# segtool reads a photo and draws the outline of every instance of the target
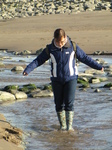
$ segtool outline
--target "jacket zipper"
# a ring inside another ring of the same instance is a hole
[[[61,47],[62,57],[62,81],[64,81],[64,71],[63,58],[63,49]]]

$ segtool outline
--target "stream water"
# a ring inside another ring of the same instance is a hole
[[[111,150],[112,148],[112,91],[107,89],[103,88],[101,93],[97,93],[93,92],[94,90],[90,88],[85,92],[77,88],[76,93],[76,97],[74,105],[75,106],[73,126],[76,132],[69,133],[67,132],[62,132],[58,131],[59,125],[55,110],[54,102],[53,97],[39,98],[29,98],[26,100],[19,101],[11,103],[4,104],[0,106],[0,113],[4,114],[7,119],[12,125],[22,129],[26,136],[25,140],[26,144],[26,150],[85,150]],[[50,74],[50,68],[48,64],[45,64],[34,71],[27,77],[23,77],[22,74],[17,74],[12,72],[8,69],[1,69],[0,76],[1,79],[0,84],[0,88],[8,85],[13,84],[22,85],[30,83],[34,83],[37,85],[42,85],[51,81],[49,80]],[[19,56],[15,56],[11,54],[4,54],[0,53],[1,56],[8,55],[12,59],[4,59],[4,65],[13,64],[27,64],[33,60],[35,56],[31,56],[30,58],[26,57]],[[108,64],[112,64],[112,56],[92,56],[93,58],[97,58],[102,57]],[[81,63],[79,67],[79,72],[83,72],[87,67]],[[19,62],[19,60],[25,60],[25,62]],[[95,84],[96,87],[101,84]],[[104,85],[106,82],[100,83]],[[112,81],[111,78],[108,80]]]

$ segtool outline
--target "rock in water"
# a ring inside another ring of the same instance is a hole
[[[24,71],[24,68],[21,66],[15,66],[15,67],[11,69],[11,71],[15,71],[20,72]]]
[[[7,92],[1,91],[0,92],[0,100],[4,102],[7,101],[14,101],[15,100],[15,96],[12,94]]]

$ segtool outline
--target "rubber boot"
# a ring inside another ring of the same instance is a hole
[[[64,115],[66,115],[64,110],[60,112],[57,112],[58,119],[60,124],[60,130],[66,130],[67,129],[66,122],[66,116]]]
[[[66,119],[67,127],[67,131],[74,131],[73,127],[72,126],[73,121],[74,111],[66,111]]]

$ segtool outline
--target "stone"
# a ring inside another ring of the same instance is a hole
[[[24,60],[19,60],[19,62],[27,62]]]
[[[100,74],[104,74],[104,72],[100,70],[90,69],[88,69],[84,71],[84,73],[89,74],[99,75]]]
[[[93,74],[87,73],[88,74],[84,73],[79,73],[78,76],[81,77],[89,77],[87,78],[93,77]]]
[[[82,88],[81,90],[80,88],[80,91],[87,92],[87,89],[86,88]]]
[[[9,101],[14,101],[15,100],[15,96],[12,94],[8,92],[0,91],[0,99],[2,102]]]
[[[51,84],[46,84],[45,86],[44,84],[43,90],[48,90],[52,91],[52,88]]]
[[[108,73],[107,74],[108,77],[112,77],[112,72],[110,72]]]
[[[112,70],[112,65],[108,65],[104,67],[105,71],[111,72]]]
[[[101,51],[96,51],[92,54],[96,55],[100,55],[104,53]]]
[[[108,78],[104,77],[96,77],[99,78],[100,82],[103,82],[108,81]]]
[[[25,86],[24,84],[22,88],[18,88],[20,89],[18,90],[26,93],[30,93],[38,88],[36,86],[35,84],[26,84]]]
[[[88,82],[88,79],[85,77],[80,77],[77,79],[84,81],[84,82]]]
[[[36,6],[38,8],[43,5],[41,3],[37,3]]]
[[[112,90],[112,87],[108,88],[111,90]]]
[[[71,14],[76,14],[77,12],[77,10],[71,10],[67,9],[66,12],[66,13]]]
[[[53,12],[52,8],[51,10],[50,8],[48,11],[48,14],[52,14]]]
[[[79,86],[79,88],[85,88],[83,89],[88,88],[91,86],[88,84],[81,84],[83,85]]]
[[[31,54],[31,51],[25,50],[19,54],[22,55],[26,55]]]
[[[7,92],[10,92],[12,90],[18,90],[19,86],[17,85],[7,85],[9,86],[5,86],[3,90]]]
[[[99,11],[103,9],[103,10],[107,11],[111,9],[112,8],[111,1],[92,0],[87,0],[89,1],[83,0],[68,0],[70,1],[63,0],[55,1],[57,0],[52,1],[52,0],[43,1],[39,0],[40,1],[34,0],[14,0],[16,1],[10,0],[6,0],[2,1],[0,9],[0,20],[10,19],[15,18],[20,18],[32,16],[38,15],[39,16],[46,14],[54,14],[67,13],[72,14],[85,11]]]
[[[32,96],[40,92],[42,90],[39,88],[36,89],[32,91],[29,91],[28,96],[30,97],[34,97]]]
[[[24,68],[21,66],[16,66],[10,70],[12,71],[16,71],[20,72],[24,71]]]
[[[49,90],[40,90],[40,92],[30,93],[30,96],[34,98],[39,97],[52,97],[53,96],[53,92]]]
[[[89,83],[100,83],[100,79],[93,77],[89,80]]]
[[[27,99],[27,94],[23,92],[16,92],[15,94],[15,98],[18,100],[19,99]]]
[[[78,87],[82,88],[86,88],[90,87],[89,82],[88,84],[88,79],[87,78],[79,77],[77,81],[77,83],[81,84],[82,85]]]
[[[95,89],[94,92],[99,93],[102,91],[99,89]]]
[[[100,64],[103,65],[107,64],[107,62],[101,58],[95,60]]]
[[[19,91],[17,90],[12,89],[8,91],[10,93],[14,95]]]
[[[112,68],[106,67],[104,69],[105,72],[112,72]]]
[[[104,88],[108,88],[112,87],[112,83],[108,83],[104,85]]]

